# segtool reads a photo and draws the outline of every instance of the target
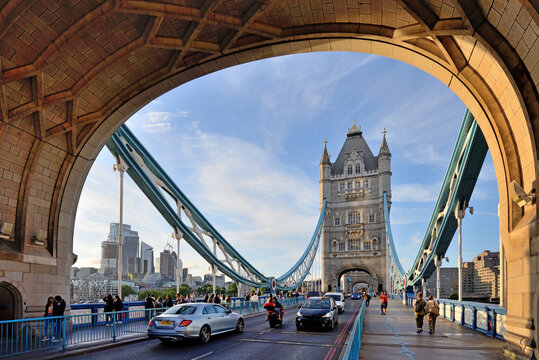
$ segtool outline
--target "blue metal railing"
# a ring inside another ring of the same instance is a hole
[[[439,316],[445,319],[456,323],[471,329],[502,340],[505,340],[503,336],[506,330],[504,326],[507,310],[499,305],[464,301],[460,302],[456,300],[444,299],[435,299],[439,304],[440,312]],[[412,307],[415,296],[406,295],[406,305]],[[392,298],[398,299],[402,300],[402,296],[392,294]]]
[[[362,302],[359,313],[356,318],[350,335],[349,341],[346,347],[344,355],[342,359],[345,360],[357,360],[359,356],[359,352],[361,347],[361,341],[365,310],[365,301]]]
[[[91,313],[73,314],[62,316],[0,321],[0,358],[33,351],[57,349],[66,350],[69,346],[98,341],[116,341],[120,338],[128,336],[146,333],[148,321],[153,317],[165,311],[167,308],[143,309],[133,309],[116,312],[99,312],[103,304],[82,304],[71,306],[72,312],[81,311],[93,311]],[[258,302],[247,301],[236,298],[230,302],[220,304],[233,311],[243,315],[265,312],[262,305],[268,296],[260,296]],[[284,307],[302,304],[305,300],[304,296],[284,298],[280,301]],[[140,306],[144,302],[126,303],[126,307],[133,307]]]

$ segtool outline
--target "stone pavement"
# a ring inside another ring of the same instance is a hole
[[[380,315],[380,301],[374,297],[370,302],[370,306],[366,308],[362,339],[362,348],[358,359],[386,359],[397,360],[401,359],[416,360],[430,359],[437,360],[447,360],[465,359],[469,360],[482,359],[494,360],[502,358],[502,349],[505,342],[499,339],[495,339],[443,319],[438,318],[434,335],[428,335],[428,322],[426,316],[422,333],[417,335],[413,309],[403,305],[400,301],[390,299],[386,316]]]

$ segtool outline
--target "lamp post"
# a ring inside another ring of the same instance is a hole
[[[463,200],[459,200],[459,201],[455,210],[455,216],[457,220],[458,226],[458,247],[459,251],[458,260],[458,301],[461,302],[462,300],[463,283],[462,282],[462,268],[463,264],[462,259],[462,219],[464,218],[466,210],[468,206]],[[473,214],[474,210],[474,207],[469,207],[470,214]]]
[[[118,263],[118,297],[122,298],[122,255],[123,231],[123,191],[124,173],[127,167],[123,164],[119,157],[116,159],[117,163],[113,165],[114,171],[118,171],[120,174],[120,207],[119,222],[118,245],[118,257],[117,255]]]

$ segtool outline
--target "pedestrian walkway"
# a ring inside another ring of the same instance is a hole
[[[380,314],[380,301],[374,297],[370,302],[370,306],[366,308],[362,339],[362,346],[359,359],[371,359],[380,358],[396,360],[402,359],[415,360],[431,359],[436,360],[447,360],[465,359],[469,360],[484,359],[493,360],[502,358],[502,349],[505,341],[495,339],[443,319],[438,318],[435,334],[429,335],[427,318],[425,316],[424,332],[417,334],[413,309],[404,305],[400,302],[395,300],[389,300],[386,317]]]

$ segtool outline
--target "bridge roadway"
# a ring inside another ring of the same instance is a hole
[[[362,346],[359,359],[365,359],[420,360],[426,359],[447,360],[465,359],[470,360],[492,360],[501,359],[502,351],[505,342],[501,340],[492,338],[444,319],[437,319],[435,335],[428,335],[428,322],[426,316],[422,333],[417,335],[413,309],[404,305],[399,301],[389,299],[387,316],[380,315],[380,301],[374,297],[366,309],[362,340]]]
[[[294,323],[297,309],[292,307],[285,311],[284,322],[283,326],[271,329],[265,319],[265,315],[259,315],[251,317],[245,319],[245,330],[242,334],[231,333],[213,336],[209,343],[204,345],[194,341],[184,341],[168,344],[164,344],[156,339],[141,341],[75,356],[70,356],[65,359],[80,359],[91,360],[112,359],[116,360],[127,359],[201,359],[208,360],[245,359],[282,360],[286,359],[331,360],[338,360],[358,311],[361,301],[347,300],[344,313],[340,314],[338,326],[331,331],[319,330],[297,331]]]

